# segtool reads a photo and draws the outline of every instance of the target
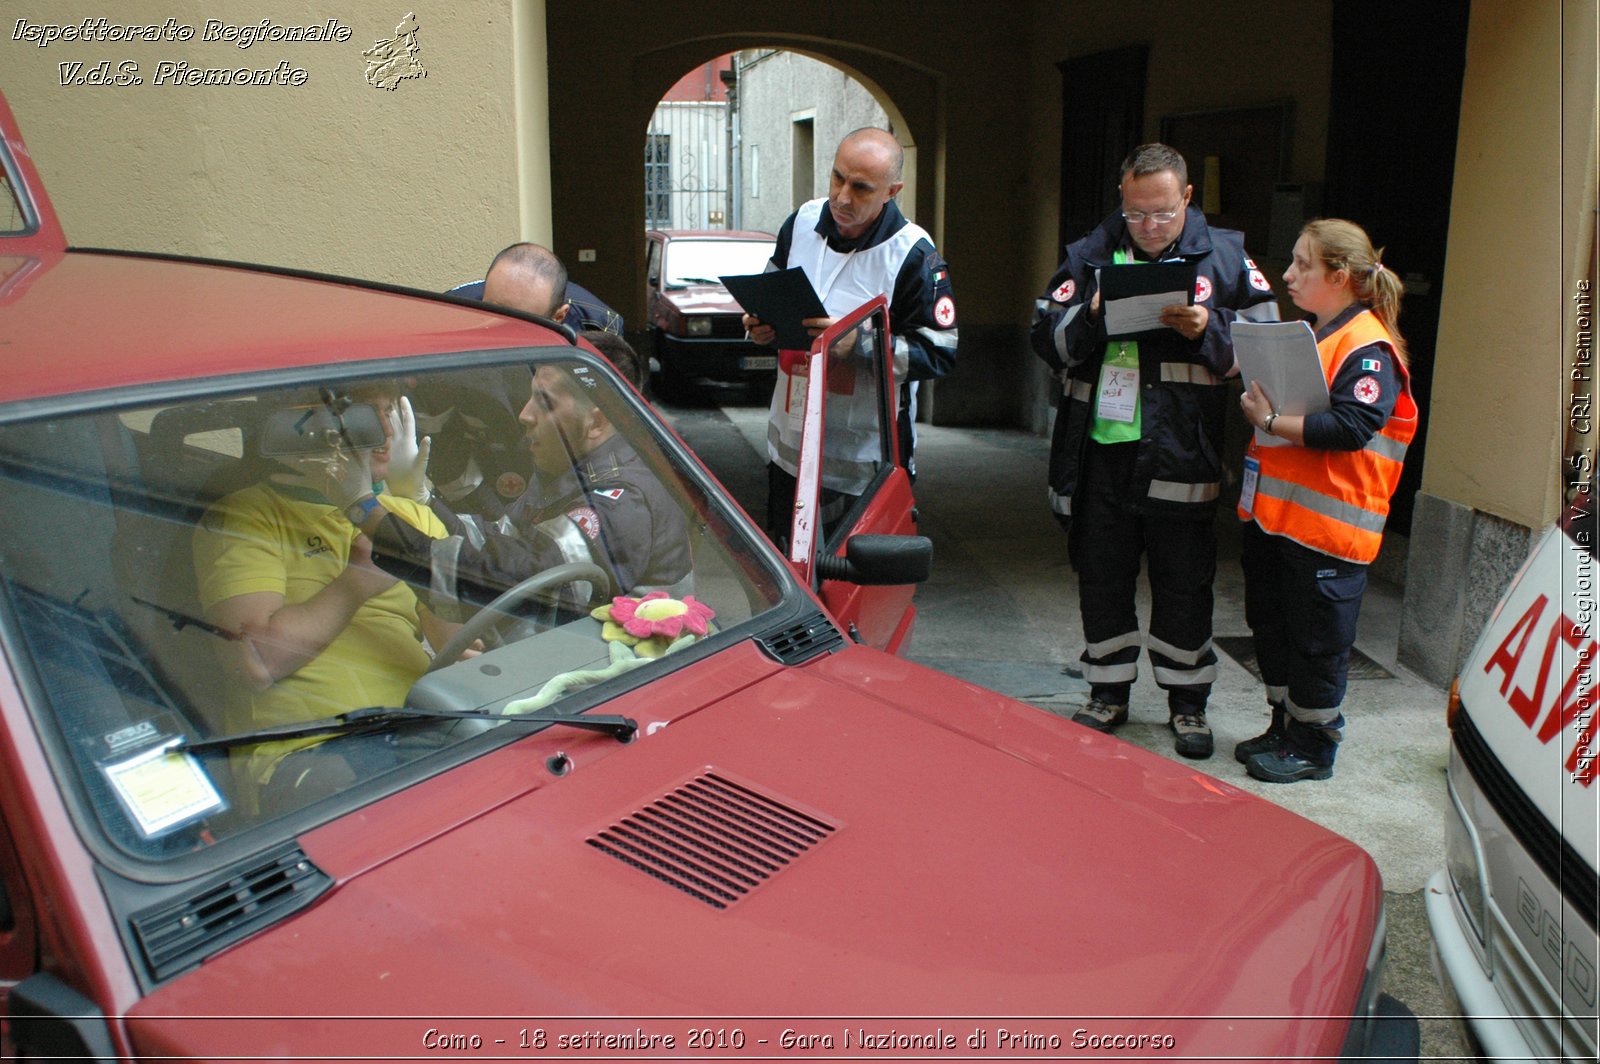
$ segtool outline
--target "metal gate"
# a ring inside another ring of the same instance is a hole
[[[721,101],[661,101],[655,109],[645,142],[645,222],[648,229],[726,229],[730,214],[728,105]]]

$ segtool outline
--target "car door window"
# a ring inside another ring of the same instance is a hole
[[[809,579],[818,557],[848,555],[852,538],[865,535],[907,536],[917,533],[914,500],[908,473],[895,461],[896,387],[886,299],[879,297],[836,322],[812,347],[827,352],[824,376],[816,382],[805,376],[803,419],[795,520],[791,530],[790,561]],[[865,584],[842,577],[813,581],[830,611],[864,643],[894,652],[909,637],[913,617],[914,584]],[[811,417],[812,399],[822,408]]]
[[[794,391],[807,397],[790,415],[802,420],[802,454],[817,454],[817,482],[830,498],[818,520],[816,541],[831,553],[854,527],[883,485],[885,473],[893,468],[895,417],[892,342],[887,320],[887,307],[881,297],[838,320],[815,344],[826,351],[824,382],[819,393],[810,385],[809,366],[802,368],[802,386]],[[821,397],[821,418],[809,417],[810,395]],[[820,442],[807,449],[808,437],[820,430]]]

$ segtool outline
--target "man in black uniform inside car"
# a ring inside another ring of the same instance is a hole
[[[436,497],[429,504],[451,534],[443,540],[431,539],[358,500],[349,515],[373,541],[373,561],[400,579],[481,605],[516,583],[546,569],[569,562],[593,562],[608,574],[610,587],[592,589],[598,597],[665,590],[677,596],[691,591],[691,564],[686,523],[680,507],[591,397],[602,384],[587,367],[542,365],[533,372],[530,397],[519,415],[536,474],[526,493],[508,508],[510,531],[468,525]]]

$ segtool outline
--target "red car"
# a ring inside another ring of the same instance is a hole
[[[884,466],[845,531],[818,551],[808,547],[815,496],[799,500],[792,557],[785,559],[599,356],[528,320],[408,290],[222,263],[67,249],[2,99],[5,175],[23,224],[0,239],[0,1056],[21,1059],[374,1059],[431,1056],[1097,1055],[1241,1059],[1366,1058],[1416,1029],[1380,992],[1385,939],[1381,881],[1356,845],[1214,778],[895,656],[911,632],[910,588],[929,564],[892,451],[892,381],[879,366]],[[841,323],[816,349],[844,343],[863,359],[890,347],[881,300]],[[819,372],[809,428],[828,430]]]
[[[741,309],[722,284],[720,277],[764,272],[772,253],[776,237],[765,232],[717,230],[651,230],[646,233],[647,276],[646,304],[655,360],[659,367],[656,386],[666,395],[681,394],[700,378],[730,382],[771,382],[777,358],[771,349],[756,346],[746,339]]]

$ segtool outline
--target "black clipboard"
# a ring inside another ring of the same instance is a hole
[[[808,351],[813,338],[801,323],[805,319],[829,316],[827,312],[803,270],[797,267],[754,274],[721,276],[720,280],[746,313],[775,328],[775,345],[779,350]]]
[[[1197,271],[1195,262],[1178,261],[1118,264],[1103,267],[1099,272],[1101,312],[1108,337],[1126,339],[1159,335],[1168,328],[1155,323],[1152,311],[1163,305],[1193,305]],[[1142,305],[1146,309],[1126,315],[1122,308]],[[1125,323],[1130,316],[1134,323]],[[1155,296],[1165,297],[1154,301]]]

